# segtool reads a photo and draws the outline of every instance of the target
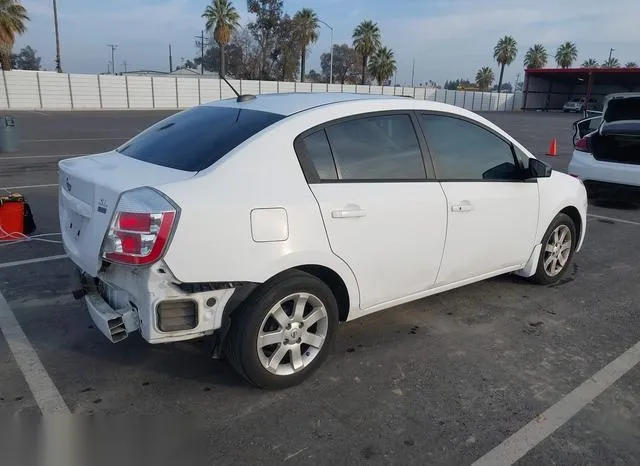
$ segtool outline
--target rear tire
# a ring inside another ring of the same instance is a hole
[[[281,389],[299,384],[311,375],[325,360],[333,342],[338,324],[338,306],[334,295],[326,284],[312,275],[301,271],[291,271],[283,274],[264,284],[253,293],[232,316],[230,332],[225,342],[225,354],[232,367],[250,383],[262,388]]]
[[[570,268],[578,240],[576,227],[574,221],[566,214],[560,213],[553,220],[544,235],[542,241],[542,247],[535,275],[530,279],[536,283],[546,285],[553,284],[561,280]]]

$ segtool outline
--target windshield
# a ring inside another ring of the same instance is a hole
[[[120,153],[145,162],[185,171],[200,171],[212,165],[230,151],[258,132],[282,119],[284,115],[266,112],[229,107],[200,106],[173,115],[155,124],[117,149]]]

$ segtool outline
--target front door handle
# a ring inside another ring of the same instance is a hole
[[[469,212],[474,210],[474,206],[468,201],[462,201],[462,202],[458,204],[452,205],[451,210],[453,212]]]
[[[344,218],[355,218],[362,217],[366,216],[366,211],[362,209],[355,207],[357,208],[348,208],[336,210],[333,210],[331,213],[332,218],[337,218],[335,219]]]

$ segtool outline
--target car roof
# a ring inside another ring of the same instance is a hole
[[[351,101],[374,100],[399,100],[406,99],[409,97],[382,95],[363,94],[351,93],[333,93],[329,92],[305,93],[298,92],[296,93],[261,94],[252,99],[239,102],[234,98],[211,102],[203,105],[212,106],[217,106],[237,108],[242,108],[279,114],[287,116],[317,107]]]

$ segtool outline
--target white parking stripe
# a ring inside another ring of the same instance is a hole
[[[17,363],[43,415],[52,414],[70,414],[69,409],[27,338],[2,293],[0,291],[0,328]]]
[[[633,225],[640,226],[640,222],[638,222],[627,220],[616,218],[598,215],[592,214],[588,214],[588,217],[616,222],[621,223]]]
[[[598,372],[535,419],[526,425],[488,453],[475,462],[472,466],[487,466],[510,465],[516,462],[541,442],[566,423],[581,410],[640,362],[640,341]]]
[[[18,261],[4,263],[0,263],[0,269],[8,268],[13,267],[31,264],[51,261],[63,259],[69,257],[65,254],[63,255],[59,255],[30,259]]]
[[[66,142],[73,141],[71,142],[80,141],[100,141],[105,140],[103,141],[114,140],[126,140],[131,138],[129,137],[99,137],[97,138],[68,138],[46,139],[25,139],[18,141],[21,142],[31,143],[50,142]]]
[[[4,190],[6,191],[20,189],[40,188],[49,187],[56,187],[58,186],[57,182],[56,184],[50,184],[32,185],[14,186],[4,187],[0,187],[0,190]]]
[[[19,156],[10,156],[0,157],[0,160],[18,160],[25,159],[48,158],[55,158],[74,157],[74,154],[66,154],[62,155],[41,155]],[[79,155],[83,155],[81,154],[76,154]]]

